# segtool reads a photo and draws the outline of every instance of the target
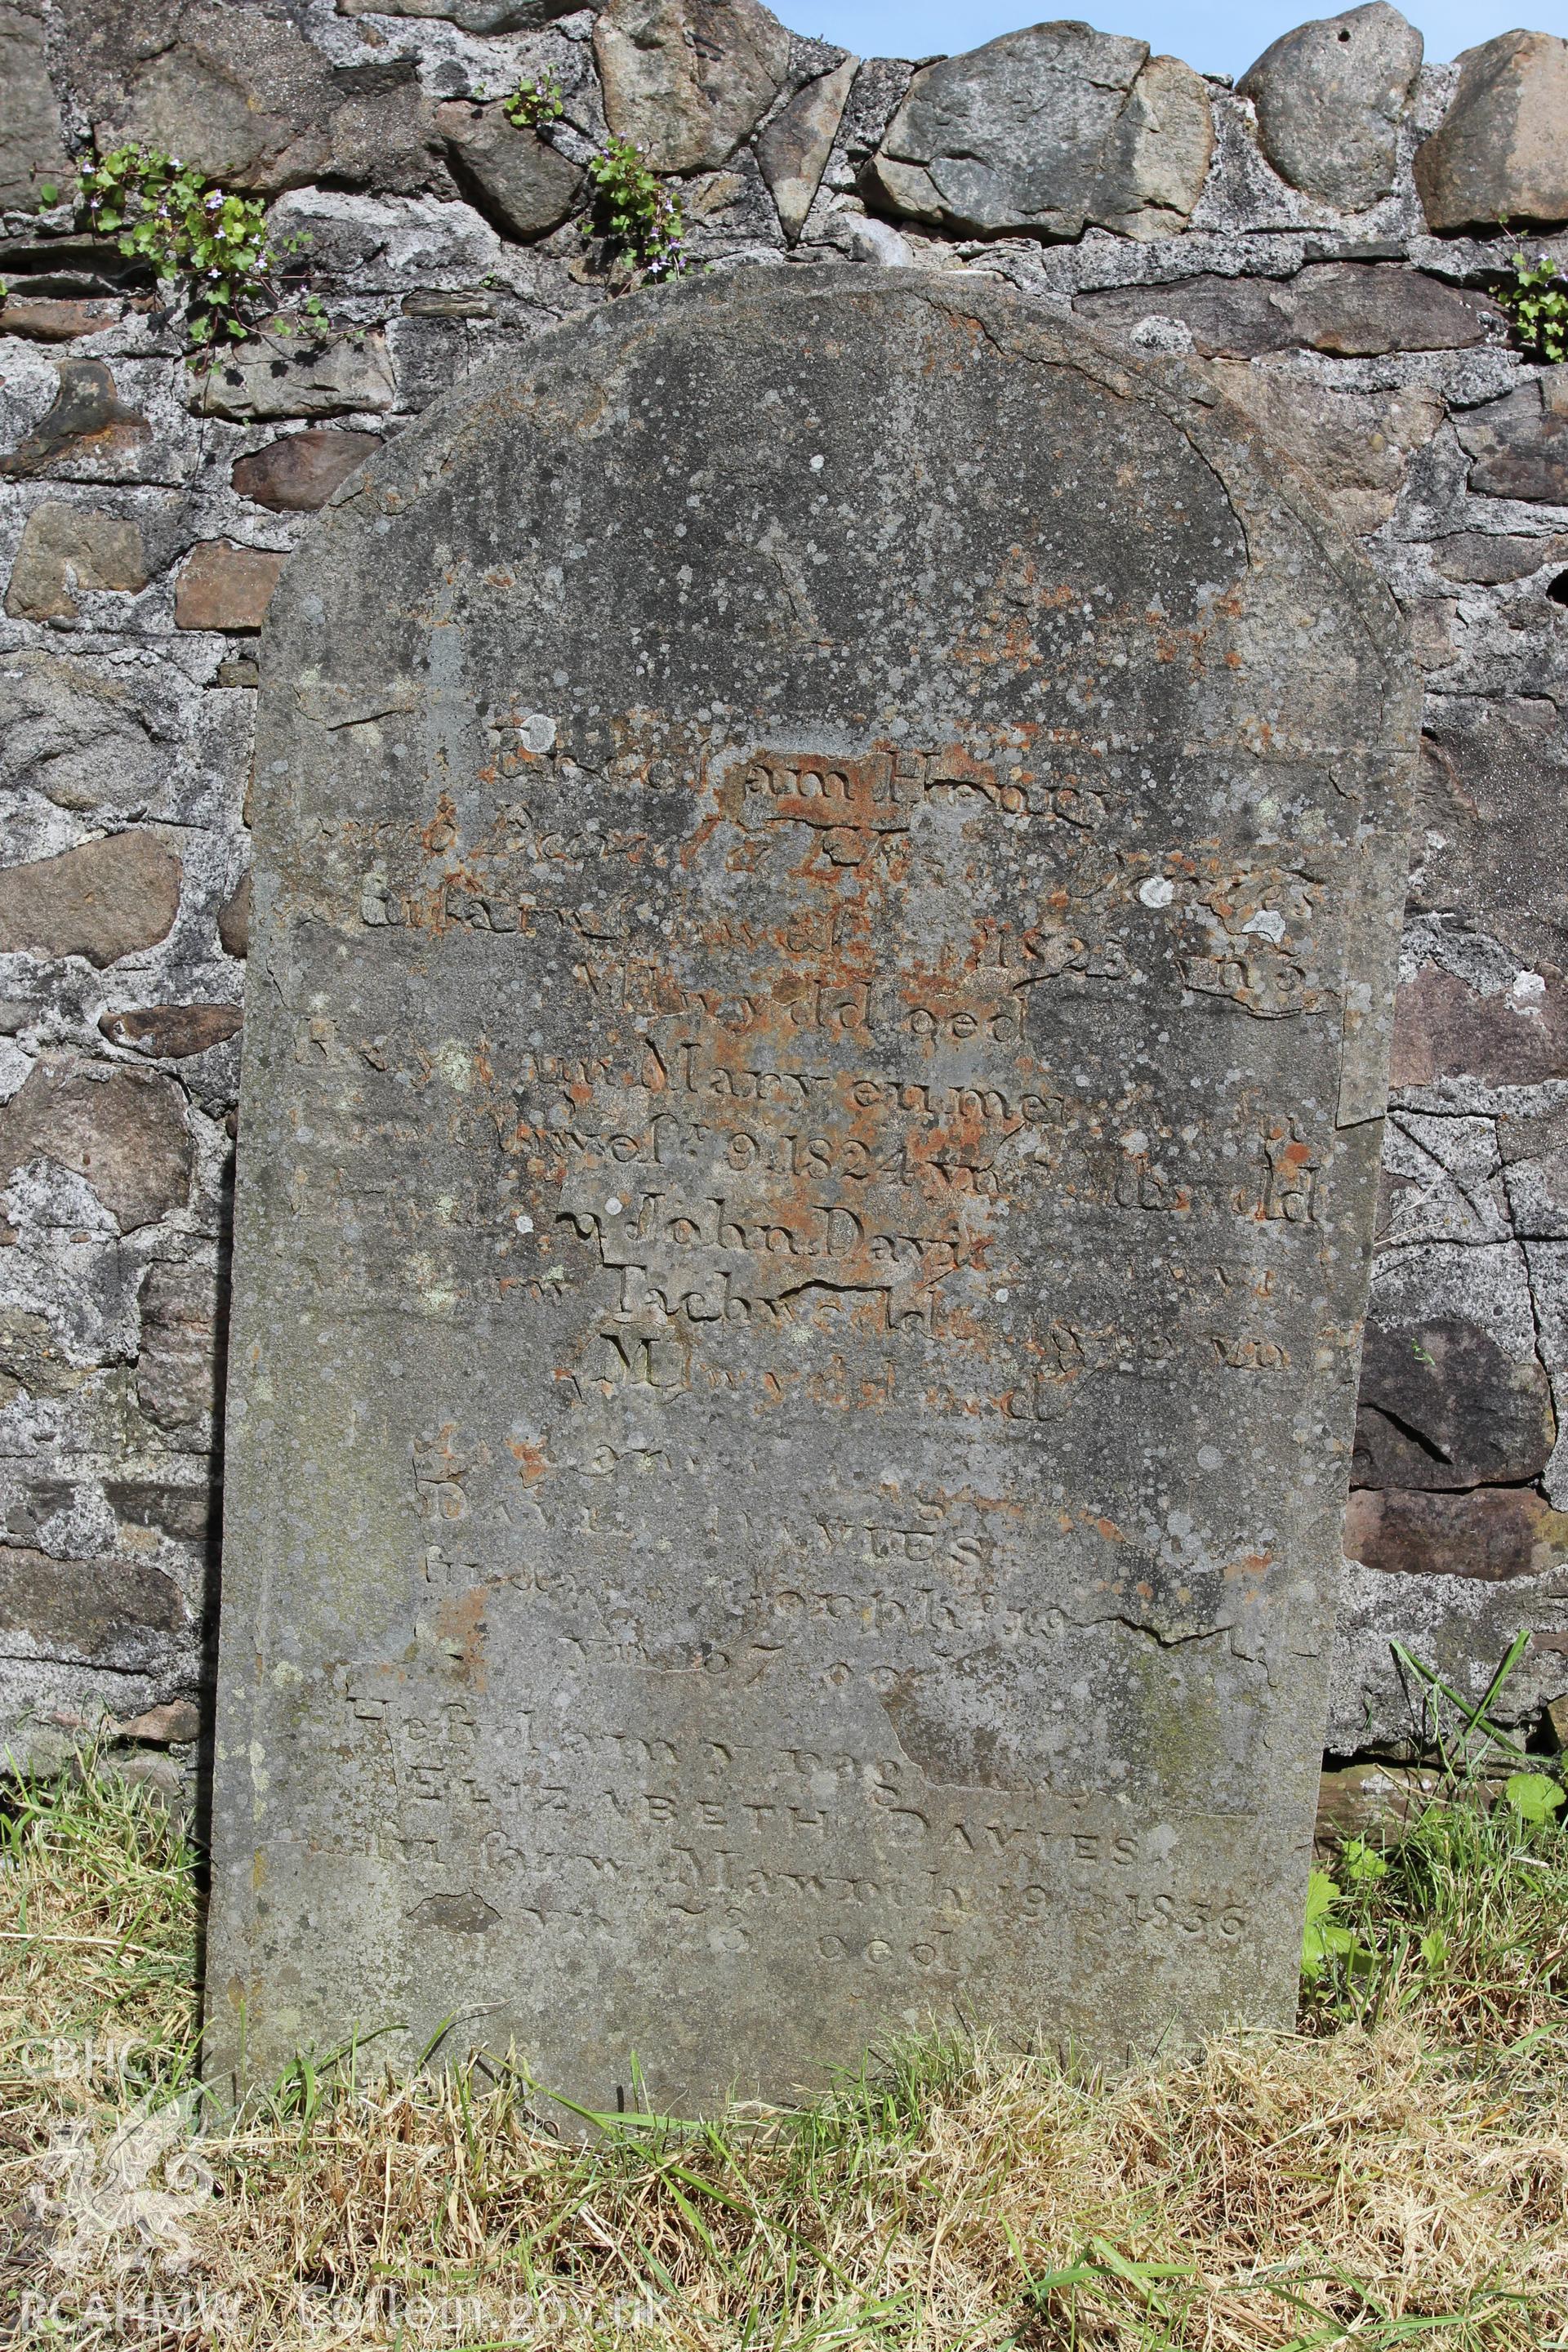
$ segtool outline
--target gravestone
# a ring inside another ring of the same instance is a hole
[[[388,2053],[514,2046],[545,2084],[608,2110],[641,2068],[662,2108],[816,2084],[884,2030],[963,2017],[1120,2062],[1233,2020],[1291,2018],[1368,1259],[1415,704],[1391,604],[1278,458],[1195,376],[1141,369],[964,274],[761,270],[622,301],[462,388],[344,486],[285,575],[266,629],[229,1423],[208,2062],[220,2079],[386,2027]]]

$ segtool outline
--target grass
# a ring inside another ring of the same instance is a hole
[[[586,2146],[556,2138],[515,2068],[392,2081],[363,2052],[353,2071],[299,2064],[223,2134],[202,2137],[194,2095],[197,1869],[179,1827],[148,1793],[91,1769],[90,1761],[53,1784],[11,1790],[0,1874],[0,2344],[227,2351],[357,2345],[549,2347],[549,2352],[1241,2352],[1425,2346],[1500,2352],[1568,2346],[1568,1831],[1459,1786],[1385,1856],[1355,1841],[1340,1855],[1296,2036],[1226,2035],[1184,2063],[1103,2085],[963,2039],[888,2049],[805,2111],[671,2129],[630,2119]]]

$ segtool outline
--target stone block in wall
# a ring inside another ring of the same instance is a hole
[[[31,1398],[58,1398],[68,1395],[91,1376],[89,1369],[74,1364],[59,1343],[59,1339],[46,1318],[15,1306],[0,1305],[0,1411],[5,1410],[22,1395]]]
[[[59,111],[47,71],[43,10],[31,0],[11,0],[0,12],[0,211],[37,208],[42,186],[51,183],[63,188],[74,176],[63,139]]]
[[[790,35],[759,0],[610,0],[595,18],[594,43],[609,129],[615,135],[637,142],[656,172],[680,173],[713,168],[726,162],[768,112],[783,90],[790,61]]]
[[[494,300],[482,289],[519,258],[468,201],[438,201],[432,197],[378,196],[313,186],[282,197],[269,214],[275,235],[308,238],[312,264],[344,299],[366,296],[376,309],[384,310],[391,292],[428,299],[436,292],[456,292],[481,304],[478,316],[494,315]],[[405,398],[400,404],[405,408],[418,404]]]
[[[1330,1765],[1321,1772],[1313,1843],[1331,1866],[1345,1842],[1355,1836],[1366,1837],[1380,1846],[1398,1840],[1444,1791],[1444,1777],[1438,1770],[1396,1761],[1360,1759],[1348,1765]]]
[[[251,876],[247,871],[219,911],[217,926],[220,941],[225,953],[243,961],[248,954],[251,901]]]
[[[97,359],[72,359],[58,362],[58,387],[51,405],[34,428],[13,450],[0,457],[0,478],[21,478],[57,470],[68,460],[74,477],[107,480],[137,479],[151,427],[146,415],[120,398],[110,365]]]
[[[742,241],[752,255],[782,249],[785,243],[778,215],[753,150],[743,147],[725,168],[693,177],[685,183],[683,202],[689,257],[700,268],[709,259],[732,251],[735,241]],[[589,268],[603,267],[605,259],[589,248]]]
[[[1533,1237],[1527,1232],[1520,1244],[1529,1268],[1532,1299],[1541,1336],[1541,1353],[1552,1370],[1558,1408],[1561,1438],[1541,1483],[1554,1507],[1568,1510],[1568,1238]],[[1510,1184],[1515,1171],[1510,1167]]]
[[[0,1547],[0,1635],[8,1653],[53,1662],[110,1667],[121,1672],[155,1673],[166,1665],[188,1622],[184,1599],[173,1579],[147,1561],[114,1557],[64,1560],[29,1548]]]
[[[757,159],[786,236],[792,242],[800,236],[822,178],[855,77],[858,61],[852,58],[807,82],[770,121],[757,141]]]
[[[396,374],[399,405],[420,412],[442,396],[483,356],[489,356],[496,347],[488,341],[478,352],[466,320],[426,314],[397,317],[388,322],[387,341]]]
[[[866,190],[892,213],[951,231],[984,236],[1027,232],[1049,238],[1076,238],[1091,221],[1144,238],[1173,234],[1183,226],[1201,194],[1213,148],[1212,115],[1205,86],[1177,60],[1150,58],[1147,45],[1067,22],[1036,26],[923,68],[915,75],[866,174]]]
[[[1415,152],[1415,177],[1426,217],[1434,230],[1492,235],[1502,221],[1514,229],[1555,226],[1568,221],[1568,41],[1550,33],[1512,30],[1462,53],[1455,94],[1439,127]]]
[[[1509,1108],[1497,1120],[1500,1158],[1515,1230],[1523,1240],[1568,1240],[1568,1105],[1555,1104],[1547,1109]]]
[[[581,0],[338,0],[339,14],[349,16],[374,15],[450,23],[463,33],[481,36],[537,29],[558,17],[576,12]]]
[[[855,172],[869,161],[909,89],[915,68],[900,59],[868,58],[862,60],[853,80],[835,145],[842,149],[842,163],[833,165],[833,185],[842,192],[850,187]]]
[[[910,242],[891,222],[869,214],[847,200],[815,224],[813,241],[842,255],[849,261],[887,268],[909,268],[915,265],[915,250]]]
[[[1521,963],[1537,971],[1568,971],[1568,867],[1561,857],[1542,854],[1542,845],[1559,841],[1568,801],[1568,753],[1556,705],[1544,698],[1448,695],[1433,697],[1426,726],[1413,838],[1417,856],[1409,884],[1412,912],[1438,914],[1494,938]]]
[[[1487,403],[1462,415],[1457,423],[1460,444],[1474,461],[1468,473],[1471,489],[1492,496],[1568,506],[1568,386],[1558,381],[1568,370],[1553,368],[1496,401]]]
[[[1568,560],[1568,537],[1524,537],[1478,531],[1460,531],[1436,542],[1432,551],[1433,566],[1447,578],[1480,585],[1499,585],[1527,578],[1550,564],[1561,564]]]
[[[1491,1085],[1535,1085],[1568,1076],[1568,984],[1560,974],[1521,974],[1523,984],[1485,992],[1458,975],[1426,963],[1397,991],[1390,1081],[1392,1087],[1426,1087],[1446,1078],[1473,1076]]]
[[[209,1267],[165,1262],[149,1267],[140,1293],[140,1346],[136,1371],[137,1400],[143,1416],[167,1435],[177,1440],[199,1434],[217,1405],[218,1296],[216,1276]]]
[[[313,511],[322,507],[341,483],[384,445],[380,435],[331,428],[310,428],[281,437],[237,461],[231,470],[231,486],[240,497],[276,511]]]
[[[100,667],[88,659],[25,648],[7,655],[0,669],[0,788],[17,798],[29,793],[59,808],[84,811],[105,807],[142,814],[159,800],[167,784],[185,733],[180,691],[152,667]],[[5,905],[5,884],[0,879],[0,907]]]
[[[1519,1486],[1541,1476],[1554,1449],[1556,1427],[1547,1375],[1539,1359],[1528,1276],[1517,1246],[1503,1244],[1477,1247],[1436,1245],[1385,1257],[1375,1275],[1363,1339],[1352,1483],[1357,1487],[1450,1492],[1487,1486]]]
[[[1201,196],[1214,152],[1215,135],[1212,108],[1206,85],[1187,65],[1173,57],[1153,56],[1142,68],[1113,125],[1090,195],[1087,216],[1098,225],[1142,242],[1179,235]]]
[[[586,173],[532,130],[510,123],[500,101],[477,105],[454,100],[437,108],[436,122],[458,185],[500,234],[520,242],[535,241],[563,223],[576,207],[585,188]]]
[[[1247,71],[1236,87],[1256,108],[1261,150],[1282,179],[1303,194],[1346,213],[1364,210],[1391,192],[1395,184],[1399,128],[1411,101],[1423,58],[1423,38],[1394,7],[1375,0],[1371,5],[1302,25],[1278,39]]]
[[[1568,1692],[1568,1565],[1559,1562],[1538,1571],[1495,1576],[1465,1573],[1467,1564],[1510,1557],[1507,1549],[1489,1554],[1483,1522],[1495,1507],[1471,1507],[1471,1496],[1412,1498],[1417,1510],[1427,1513],[1447,1503],[1455,1507],[1439,1568],[1433,1571],[1373,1569],[1351,1553],[1342,1577],[1327,1745],[1341,1755],[1372,1744],[1414,1749],[1431,1746],[1433,1717],[1430,1690],[1395,1665],[1389,1643],[1395,1639],[1472,1704],[1480,1703],[1519,1630],[1529,1627],[1534,1638],[1494,1705],[1493,1718],[1503,1726],[1529,1724],[1545,1704]],[[1456,1723],[1450,1707],[1444,1716],[1451,1732]],[[1381,1507],[1373,1499],[1363,1507],[1370,1514]]]
[[[113,1721],[108,1728],[110,1738],[157,1747],[183,1745],[195,1740],[201,1730],[201,1711],[192,1700],[181,1698],[163,1703],[126,1719]]]
[[[287,557],[282,551],[259,550],[215,541],[202,542],[193,549],[177,576],[174,623],[180,629],[220,631],[258,631]]]
[[[1557,1512],[1533,1488],[1485,1485],[1466,1492],[1371,1488],[1352,1490],[1346,1508],[1345,1546],[1348,1556],[1382,1574],[1466,1578],[1498,1584],[1568,1570],[1568,1514]]]
[[[1303,347],[1342,357],[1382,356],[1396,352],[1449,350],[1476,345],[1504,330],[1503,315],[1487,297],[1461,290],[1426,274],[1393,264],[1313,264],[1287,279],[1203,274],[1164,286],[1121,287],[1092,291],[1075,299],[1075,310],[1097,328],[1126,334],[1150,318],[1168,319],[1185,328],[1199,356],[1250,359]]]
[[[194,1146],[185,1123],[184,1097],[179,1087],[160,1075],[66,1060],[38,1062],[17,1094],[0,1110],[0,1182],[36,1159],[47,1160],[85,1181],[123,1234],[152,1224],[189,1200],[195,1164]]]
[[[139,1475],[104,1480],[104,1496],[123,1536],[128,1529],[147,1530],[183,1545],[195,1546],[215,1558],[221,1539],[221,1479],[200,1477],[186,1456],[168,1464],[169,1475]]]
[[[117,300],[61,299],[19,294],[13,289],[0,310],[0,335],[20,337],[46,342],[68,341],[99,332],[118,323],[123,313],[123,305]]]
[[[150,308],[156,283],[149,264],[140,257],[123,255],[115,237],[72,232],[60,235],[29,234],[25,226],[12,236],[0,236],[0,276],[16,295],[74,300],[145,299]]]
[[[195,402],[205,412],[242,422],[385,411],[394,404],[395,379],[384,336],[377,331],[337,337],[320,345],[282,347],[260,338],[228,355],[196,384]]]
[[[1395,1102],[1391,1104],[1384,1124],[1377,1239],[1384,1253],[1398,1252],[1418,1243],[1445,1242],[1475,1245],[1513,1239],[1493,1117]]]
[[[180,902],[182,863],[148,833],[132,828],[43,860],[0,869],[0,952],[23,951],[47,958],[78,955],[101,970],[130,953],[158,944],[171,930]]]
[[[1211,377],[1310,479],[1344,530],[1355,535],[1373,531],[1393,513],[1412,454],[1430,441],[1444,419],[1444,403],[1437,393],[1421,384],[1375,392],[1331,387],[1284,367],[1262,367],[1218,360],[1208,364]]]
[[[166,1003],[103,1013],[99,1023],[100,1032],[110,1042],[154,1059],[185,1059],[205,1053],[237,1034],[244,1020],[238,1006],[218,1003]]]
[[[5,594],[5,612],[13,617],[42,622],[77,618],[81,593],[94,591],[139,592],[152,577],[152,559],[138,520],[48,499],[29,514],[17,549]]]
[[[128,139],[176,152],[215,181],[270,194],[316,180],[398,192],[448,185],[433,130],[431,101],[423,94],[414,59],[400,57],[337,68],[286,16],[252,5],[223,5],[213,0],[166,0],[155,32],[141,9],[105,9],[99,0],[60,0],[62,54],[72,94],[91,120],[100,150]]]

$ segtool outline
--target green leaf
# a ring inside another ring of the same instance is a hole
[[[1564,1802],[1564,1791],[1554,1780],[1540,1772],[1521,1772],[1510,1775],[1505,1784],[1505,1798],[1511,1810],[1526,1823],[1543,1825]]]
[[[1369,1845],[1364,1838],[1358,1835],[1348,1841],[1342,1850],[1340,1859],[1346,1876],[1354,1885],[1373,1883],[1387,1875],[1388,1865],[1384,1857]]]
[[[1331,1955],[1343,1950],[1352,1938],[1331,1916],[1342,1892],[1329,1873],[1314,1867],[1310,1873],[1303,1936],[1301,1973],[1311,1979],[1320,1975]]]

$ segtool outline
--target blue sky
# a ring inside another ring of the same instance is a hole
[[[1050,15],[1082,14],[1101,30],[1142,37],[1155,49],[1179,56],[1199,70],[1240,75],[1273,39],[1318,11],[1287,0],[1059,0],[1032,8],[1005,0],[773,0],[774,8],[795,31],[831,39],[865,55],[918,56],[964,49]],[[1428,58],[1436,61],[1520,25],[1568,37],[1568,0],[1428,0],[1405,12],[1424,34]]]

